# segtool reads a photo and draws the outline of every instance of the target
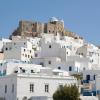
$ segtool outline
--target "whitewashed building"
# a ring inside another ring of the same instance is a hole
[[[29,62],[30,60],[34,55],[34,50],[32,48],[32,43],[26,40],[27,41],[13,41],[9,43],[8,41],[4,47],[4,59],[15,59],[20,60],[25,62]]]
[[[59,86],[64,85],[70,85],[77,84],[77,80],[74,77],[70,76],[53,75],[37,74],[27,74],[19,73],[15,74],[17,73],[1,77],[0,80],[0,98],[3,98],[0,100],[53,100],[52,98],[53,94],[57,89]]]
[[[0,52],[3,52],[3,48],[4,46],[7,42],[11,42],[11,40],[9,39],[4,38],[0,38]]]

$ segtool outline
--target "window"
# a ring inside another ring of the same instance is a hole
[[[12,94],[14,91],[14,84],[12,84]]]
[[[63,84],[59,84],[59,85],[60,90],[63,86]]]
[[[44,63],[42,62],[40,62],[40,65],[44,66]]]
[[[51,61],[48,61],[48,64],[51,64]]]
[[[91,62],[92,63],[93,63],[93,59],[89,61]]]
[[[22,100],[27,100],[27,97],[25,95]]]
[[[22,72],[25,73],[25,69],[22,69]]]
[[[49,45],[49,48],[51,48],[51,45]]]
[[[58,68],[59,69],[61,69],[60,65]]]
[[[93,59],[90,61],[93,62]]]
[[[8,48],[5,48],[5,50],[8,50]]]
[[[32,55],[31,58],[33,58]]]
[[[16,45],[16,43],[13,44]]]
[[[31,70],[31,73],[34,73],[34,70]]]
[[[67,53],[68,55],[68,52]]]
[[[39,54],[35,54],[35,57],[39,56],[37,55]]]
[[[96,75],[93,76],[93,77],[95,81],[95,77]]]
[[[5,93],[7,93],[7,85],[5,85]]]
[[[34,84],[32,82],[30,85],[30,92],[34,92]]]
[[[69,71],[72,71],[72,66],[69,66]]]
[[[25,57],[27,57],[27,54],[25,54]]]
[[[82,69],[85,70],[85,67]]]
[[[49,85],[47,84],[45,84],[45,92],[49,92]]]
[[[90,80],[90,75],[86,75],[86,80]]]
[[[3,70],[3,75],[6,75],[6,70]]]
[[[24,50],[25,52],[25,49]]]
[[[18,73],[17,69],[16,71],[15,69],[14,73]]]
[[[30,58],[30,55],[28,55],[28,58]]]
[[[22,67],[18,67],[21,69],[22,71]]]
[[[80,54],[83,55],[83,53]]]

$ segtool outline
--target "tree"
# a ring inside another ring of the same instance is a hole
[[[77,80],[78,84],[78,88],[80,84],[82,84],[83,75],[81,74],[75,74],[71,75],[74,76]]]
[[[78,79],[76,80],[82,80],[83,79],[82,74],[75,74],[71,75],[75,77],[76,78]]]
[[[64,85],[66,86],[62,86],[57,89],[53,95],[53,100],[80,100],[79,96],[80,96],[78,89],[76,85],[68,86]]]

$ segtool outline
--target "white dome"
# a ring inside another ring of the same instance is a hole
[[[50,18],[50,22],[58,21],[59,20],[55,17],[51,17],[53,18]]]

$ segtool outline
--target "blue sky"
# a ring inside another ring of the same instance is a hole
[[[100,45],[100,0],[0,0],[0,36],[5,37],[9,37],[9,35],[17,28],[19,20],[28,20],[37,21],[37,20],[41,22],[46,22],[48,21],[50,17],[54,16],[60,18],[64,20],[66,29],[70,30],[78,34],[83,37],[88,41],[93,43],[97,45]]]

